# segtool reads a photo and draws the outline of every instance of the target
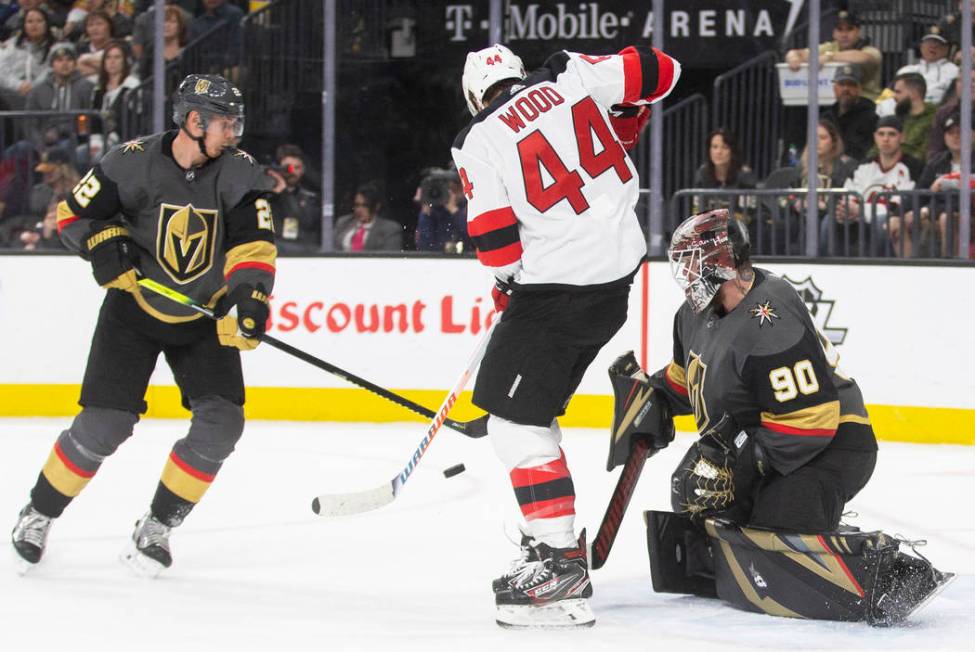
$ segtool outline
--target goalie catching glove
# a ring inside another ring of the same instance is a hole
[[[108,289],[117,289],[129,292],[136,292],[138,288],[136,269],[138,260],[137,248],[127,228],[114,223],[92,228],[83,244],[81,251],[82,257],[91,263],[94,279],[102,287]]]
[[[675,512],[689,513],[693,516],[708,516],[727,510],[737,503],[745,501],[758,480],[767,474],[768,464],[764,451],[755,439],[741,428],[730,414],[725,413],[714,425],[706,430],[690,448],[672,477],[672,507]]]
[[[617,466],[625,463],[635,438],[646,437],[650,442],[647,458],[666,447],[674,438],[674,427],[669,406],[661,393],[654,391],[649,384],[649,379],[635,359],[634,352],[630,351],[621,356],[610,366],[609,373],[614,391],[614,416],[607,467],[607,471],[611,471]]]
[[[259,284],[256,288],[248,285],[240,285],[219,300],[214,314],[218,319],[216,328],[219,341],[222,345],[235,347],[241,350],[253,350],[259,343],[259,337],[265,333],[269,315],[268,298],[263,286]],[[236,317],[227,313],[236,307]]]

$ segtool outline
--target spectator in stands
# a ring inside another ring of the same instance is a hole
[[[93,84],[82,77],[77,68],[78,55],[73,44],[69,42],[58,42],[51,47],[48,61],[51,72],[33,87],[27,98],[27,110],[60,111],[83,110],[91,107]]]
[[[708,147],[704,163],[696,170],[692,187],[706,189],[755,189],[758,181],[751,169],[743,160],[741,148],[735,135],[728,130],[720,127],[711,132],[707,139]],[[692,212],[698,213],[721,208],[729,208],[731,197],[722,198],[697,196],[693,199]],[[740,198],[734,200],[735,207],[732,211],[740,221],[750,225],[750,214],[745,213],[746,208],[752,208],[751,201]]]
[[[26,109],[32,111],[48,111],[63,112],[90,109],[94,85],[83,77],[77,69],[77,56],[74,46],[69,42],[60,42],[51,47],[49,59],[50,73],[33,88],[27,98]],[[37,123],[30,139],[38,146],[68,146],[75,131],[75,119],[70,117],[46,119]]]
[[[893,115],[879,119],[874,135],[875,148],[878,152],[877,156],[859,165],[852,175],[844,184],[845,189],[859,194],[865,205],[861,205],[857,197],[844,198],[836,203],[834,215],[828,215],[822,224],[820,243],[822,253],[840,253],[846,249],[844,245],[848,240],[852,254],[859,237],[858,222],[862,220],[868,229],[865,233],[868,239],[877,228],[885,228],[888,212],[888,199],[875,199],[879,193],[895,190],[912,190],[921,172],[924,163],[902,151],[903,128],[899,119]],[[894,197],[890,201],[899,205],[898,198]],[[844,224],[852,225],[849,229]]]
[[[114,0],[83,0],[73,7],[67,17],[61,37],[76,40],[80,39],[88,15],[95,12],[103,12],[108,15],[112,26],[113,38],[117,39],[127,37],[132,31],[132,18],[117,10]]]
[[[427,180],[417,189],[414,200],[420,207],[415,235],[416,250],[453,254],[457,254],[474,251],[473,245],[467,232],[467,209],[466,200],[463,196],[459,179],[455,177],[448,180],[442,180],[440,184],[442,190],[435,194],[444,196],[430,197],[429,186],[424,190]]]
[[[180,54],[187,41],[189,24],[193,18],[193,14],[180,5],[179,0],[166,0],[164,15],[164,39],[166,39],[166,62],[174,59]],[[151,55],[146,51],[154,45],[154,12],[155,8],[153,4],[147,10],[136,17],[134,23],[131,43],[133,58],[139,62],[140,70],[144,78],[146,67],[152,68]],[[166,32],[172,30],[172,36],[167,37]],[[167,26],[172,20],[173,26]],[[171,41],[174,47],[170,47]],[[148,63],[143,62],[148,59]]]
[[[853,173],[857,165],[856,161],[845,155],[845,145],[837,126],[831,120],[821,119],[818,124],[817,135],[817,151],[818,159],[817,188],[840,188]],[[808,143],[802,152],[800,186],[809,188],[808,153]],[[825,203],[820,207],[825,209]]]
[[[181,56],[188,39],[188,30],[189,22],[181,8],[172,4],[164,9],[164,60],[167,64]],[[142,55],[139,60],[139,66],[140,76],[144,79],[153,74],[152,68],[154,64],[153,59],[154,41],[151,37],[142,50]]]
[[[951,97],[938,110],[935,115],[929,137],[927,148],[927,160],[931,160],[936,155],[946,151],[943,126],[949,117],[955,113],[960,113],[961,79],[957,77],[950,92]],[[972,87],[972,95],[975,99],[975,70],[973,70],[970,80]]]
[[[68,195],[61,195],[52,199],[48,204],[42,221],[36,224],[34,228],[25,230],[20,233],[19,239],[23,249],[28,251],[45,250],[66,250],[60,239],[57,228],[57,204]]]
[[[843,10],[838,13],[833,33],[833,40],[819,45],[818,52],[820,64],[833,63],[843,63],[858,64],[862,69],[862,94],[868,99],[875,100],[882,91],[881,75],[882,55],[878,49],[869,44],[869,40],[861,35],[861,23],[857,15],[849,11]],[[792,70],[798,70],[802,64],[808,62],[809,49],[793,49],[786,52],[785,61]]]
[[[305,155],[297,145],[286,144],[277,148],[275,159],[279,173],[283,175],[285,187],[271,199],[271,204],[278,250],[285,253],[296,253],[321,251],[321,203],[317,194],[303,187],[301,183],[305,173]]]
[[[210,63],[227,68],[236,66],[239,62],[242,45],[242,31],[241,24],[244,14],[238,7],[228,4],[226,0],[202,0],[205,11],[190,23],[189,40],[193,41],[205,34],[210,33],[206,52]]]
[[[874,102],[862,96],[862,69],[857,64],[844,64],[836,69],[833,79],[833,86],[836,102],[823,112],[823,118],[831,121],[838,127],[845,147],[844,152],[856,161],[862,160],[871,146],[877,121],[876,106]]]
[[[119,129],[125,96],[131,91],[139,86],[139,79],[132,72],[126,48],[119,42],[113,40],[105,48],[98,76],[98,82],[93,91],[92,100],[92,107],[101,112],[102,125],[100,130],[105,138],[104,148],[110,148],[120,141]]]
[[[952,55],[956,64],[960,58],[960,50],[962,39],[961,31],[962,17],[962,5],[965,0],[959,0],[957,4],[957,9],[953,12],[941,19],[938,24],[941,31],[947,38],[952,47]],[[970,28],[975,36],[975,23],[973,23]],[[975,6],[973,6],[973,21],[975,21]],[[975,38],[973,38],[973,43],[975,43]]]
[[[3,222],[3,240],[14,246],[19,246],[21,233],[35,229],[39,221],[43,219],[48,205],[54,198],[71,192],[80,179],[79,175],[72,163],[72,156],[69,151],[59,148],[50,148],[44,152],[34,170],[42,175],[42,181],[32,186],[29,191],[27,203],[19,214],[5,218]]]
[[[926,94],[924,98],[924,102],[937,105],[941,102],[959,73],[959,67],[948,60],[949,44],[938,26],[933,26],[922,38],[919,45],[921,60],[918,64],[904,66],[896,72],[898,76],[907,73],[917,73],[922,75],[926,82]]]
[[[895,114],[903,123],[903,151],[916,158],[924,159],[931,129],[937,109],[936,105],[925,102],[926,84],[924,77],[918,73],[903,73],[895,77],[893,87],[896,103]],[[871,150],[871,156],[876,154],[876,150]]]
[[[101,65],[101,60],[106,46],[115,39],[114,27],[108,14],[103,11],[95,11],[88,14],[85,20],[85,32],[78,45],[79,56],[78,65],[82,74],[88,76],[92,83],[97,82],[97,75]]]
[[[42,0],[19,0],[15,3],[11,2],[12,11],[8,11],[5,19],[0,30],[0,39],[6,40],[23,31],[24,19],[28,11],[39,9],[44,11],[51,26],[54,27],[58,24],[52,19],[51,12],[46,3]]]
[[[917,188],[936,191],[957,190],[957,181],[961,166],[961,146],[962,140],[960,122],[960,113],[954,113],[945,120],[942,127],[946,149],[930,160],[924,168],[918,180]],[[904,216],[903,230],[898,219],[892,216],[889,221],[889,233],[896,253],[906,257],[911,257],[913,248],[912,236],[914,220],[913,212],[907,212]],[[920,237],[922,241],[929,236],[931,219],[929,207],[922,207],[920,211],[920,220],[921,228]],[[947,244],[945,238],[948,220],[946,213],[939,212],[938,222],[941,239],[941,252],[945,256]],[[901,247],[901,230],[906,233]],[[975,129],[971,137],[975,144]],[[944,199],[935,203],[944,205]],[[972,168],[975,170],[975,160]]]
[[[0,98],[3,108],[10,110],[22,109],[25,105],[27,96],[38,80],[46,76],[48,70],[47,63],[49,51],[54,42],[52,31],[46,12],[40,9],[29,9],[24,13],[23,30],[2,44],[0,48]]]
[[[334,247],[336,251],[352,252],[371,251],[401,251],[403,228],[397,223],[379,216],[381,205],[378,191],[372,184],[359,187],[353,201],[353,212],[336,219],[334,234]]]

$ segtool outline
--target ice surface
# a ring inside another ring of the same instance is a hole
[[[369,489],[397,474],[424,435],[424,424],[350,424],[250,422],[240,445],[201,504],[173,536],[175,566],[155,581],[132,577],[116,560],[135,522],[148,505],[171,444],[186,430],[184,421],[144,421],[53,528],[45,560],[25,577],[18,577],[12,547],[0,556],[0,649],[149,650],[489,650],[493,652],[595,650],[853,650],[972,649],[975,632],[975,532],[970,505],[975,488],[975,447],[931,446],[883,443],[874,480],[848,507],[860,514],[852,523],[930,541],[923,551],[940,568],[961,576],[906,626],[881,631],[861,624],[795,621],[739,612],[718,601],[651,593],[641,509],[668,509],[668,477],[690,440],[685,437],[649,461],[606,567],[593,573],[595,628],[569,632],[506,631],[495,626],[490,582],[517,554],[502,532],[505,522],[512,531],[518,514],[507,479],[487,440],[470,440],[449,431],[442,431],[395,502],[369,514],[330,520],[313,515],[309,500],[319,493]],[[6,536],[58,432],[70,422],[62,419],[0,420],[0,527]],[[604,472],[606,436],[601,430],[567,429],[564,445],[577,488],[577,524],[595,533],[618,474]],[[446,480],[440,471],[462,461],[467,472]]]

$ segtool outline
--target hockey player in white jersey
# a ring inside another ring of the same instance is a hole
[[[542,67],[527,76],[520,59],[504,46],[496,45],[467,55],[462,89],[474,119],[456,138],[452,152],[468,204],[468,229],[480,261],[495,274],[494,305],[502,314],[478,373],[472,401],[491,415],[487,427],[495,450],[508,472],[525,521],[520,558],[494,584],[498,623],[504,626],[576,626],[593,624],[585,532],[577,539],[574,527],[574,490],[557,423],[592,359],[625,322],[631,281],[646,253],[646,240],[635,213],[639,187],[638,174],[623,149],[635,146],[651,105],[671,93],[681,73],[678,61],[650,47],[629,47],[614,55],[592,56],[561,51],[551,56]]]

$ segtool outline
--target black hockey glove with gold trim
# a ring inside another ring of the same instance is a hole
[[[91,263],[94,279],[101,286],[107,289],[118,289],[134,293],[138,287],[136,274],[138,258],[137,248],[127,228],[118,224],[101,224],[92,228],[82,246],[82,257]]]

